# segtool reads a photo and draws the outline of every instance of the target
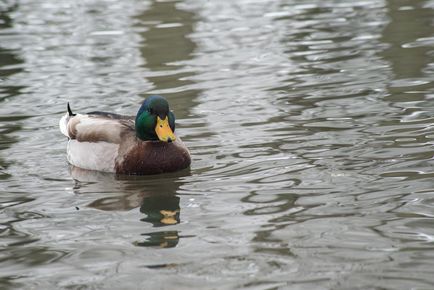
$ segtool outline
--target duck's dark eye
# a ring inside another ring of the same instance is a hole
[[[154,109],[150,108],[149,109],[150,114],[153,114],[153,110]]]

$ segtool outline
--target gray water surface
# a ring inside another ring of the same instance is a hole
[[[434,69],[434,0],[376,0],[354,1],[312,0],[173,1],[105,0],[59,1],[49,0],[8,0],[0,2],[0,289],[40,289],[434,289],[434,173],[433,169]],[[177,117],[177,132],[192,152],[192,168],[177,173],[142,177],[118,176],[70,168],[66,161],[66,141],[57,126],[68,100],[76,112],[101,110],[134,115],[142,101],[150,94],[165,95]]]

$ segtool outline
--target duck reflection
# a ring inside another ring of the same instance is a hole
[[[138,208],[146,216],[140,220],[149,223],[155,227],[172,226],[180,223],[180,198],[175,194],[182,184],[180,177],[185,175],[186,171],[170,174],[150,176],[124,176],[86,170],[71,166],[70,169],[71,175],[75,181],[74,192],[77,194],[103,194],[103,197],[95,199],[86,206],[105,211],[123,211]],[[174,247],[178,244],[179,238],[178,231],[174,230],[163,231],[140,234],[147,238],[143,241],[137,241],[133,243],[138,246],[151,247]]]
[[[114,211],[129,210],[140,207],[140,211],[150,216],[155,217],[157,212],[166,218],[178,216],[179,220],[179,197],[175,195],[177,191],[182,184],[180,177],[187,175],[189,170],[186,170],[171,174],[147,176],[139,176],[117,175],[101,172],[82,169],[74,166],[70,166],[70,173],[75,182],[73,190],[77,194],[103,194],[104,196],[94,200],[87,206],[106,211]],[[155,221],[154,217],[144,221]]]
[[[146,214],[146,218],[142,219],[142,221],[149,222],[156,226],[174,225],[180,222],[180,207],[179,205],[180,199],[178,196],[170,195],[157,195],[143,198],[143,201],[141,205],[140,210],[142,213]]]
[[[160,231],[162,232],[157,232],[142,234],[142,235],[146,237],[146,240],[139,242],[137,242],[133,243],[137,246],[146,247],[152,247],[169,248],[176,247],[179,241],[179,236],[178,231]]]

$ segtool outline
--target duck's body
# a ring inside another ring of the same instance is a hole
[[[154,96],[146,100],[136,116],[126,116],[102,112],[94,112],[86,114],[73,114],[68,106],[68,111],[59,122],[61,132],[69,138],[67,149],[67,160],[73,165],[84,169],[111,172],[119,174],[152,174],[176,171],[188,167],[191,161],[189,151],[180,139],[174,135],[174,115],[167,110],[155,109],[149,101],[159,97]]]

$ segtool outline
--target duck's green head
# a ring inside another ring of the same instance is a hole
[[[176,138],[174,134],[175,128],[175,116],[169,109],[169,105],[166,99],[160,96],[155,95],[147,98],[143,103],[136,116],[135,123],[135,128],[137,137],[144,141],[148,141],[152,140],[156,141],[173,142]]]

